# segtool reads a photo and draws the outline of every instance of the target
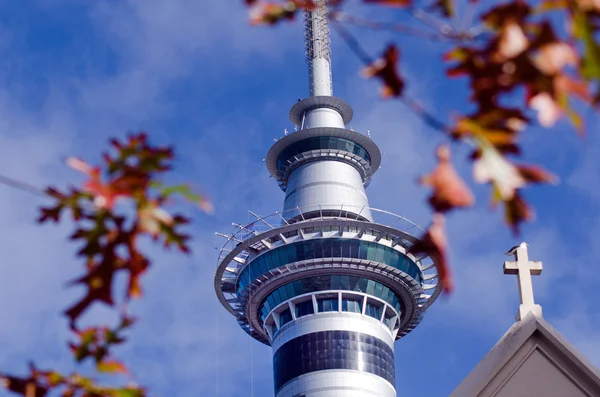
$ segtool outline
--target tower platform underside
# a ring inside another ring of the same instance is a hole
[[[254,338],[273,347],[275,390],[277,397],[307,396],[322,397],[345,395],[352,396],[395,396],[393,343],[416,327],[423,317],[424,312],[439,294],[436,265],[432,257],[417,258],[405,252],[416,240],[408,231],[420,231],[421,227],[401,217],[382,210],[345,205],[317,217],[310,206],[306,212],[299,208],[258,218],[249,225],[239,225],[222,251],[214,285],[222,303],[236,318],[241,327]],[[367,210],[373,221],[363,220],[360,213]]]

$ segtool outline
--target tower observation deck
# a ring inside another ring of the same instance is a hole
[[[283,210],[267,216],[259,216],[250,211],[255,220],[248,225],[237,224],[221,250],[214,282],[218,298],[246,332],[255,339],[272,347],[275,396],[280,397],[368,397],[395,397],[394,342],[413,330],[441,291],[435,259],[406,253],[423,229],[404,217],[370,207],[365,189],[381,162],[381,151],[369,137],[346,128],[353,115],[351,107],[344,101],[332,95],[329,35],[326,0],[317,0],[318,7],[305,13],[306,54],[309,73],[309,97],[296,103],[290,111],[290,119],[298,130],[279,139],[269,150],[266,159],[267,168],[285,194]]]

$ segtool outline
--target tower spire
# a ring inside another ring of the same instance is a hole
[[[309,75],[309,94],[311,97],[316,96],[332,96],[331,60],[330,35],[328,16],[327,0],[314,0],[315,6],[312,10],[305,10],[304,20],[305,22],[305,37],[306,59]]]

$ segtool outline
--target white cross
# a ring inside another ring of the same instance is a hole
[[[518,246],[511,249],[506,255],[514,255],[515,261],[504,261],[504,274],[516,274],[518,282],[520,298],[520,303],[519,310],[516,316],[517,321],[524,319],[526,315],[530,312],[537,316],[542,317],[542,309],[540,305],[534,303],[533,289],[531,275],[540,275],[542,271],[542,262],[537,262],[529,261],[528,256],[527,244],[523,242]]]

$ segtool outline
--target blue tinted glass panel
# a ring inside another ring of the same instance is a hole
[[[366,292],[367,290],[367,285],[369,281],[368,279],[360,278],[358,284],[358,291],[361,292]]]
[[[375,295],[375,286],[376,282],[372,280],[368,280],[367,284],[366,293],[371,295]]]
[[[360,313],[362,313],[362,300],[350,298],[343,298],[342,301],[342,311]]]
[[[317,276],[291,282],[285,285],[268,295],[263,304],[269,306],[269,310],[273,309],[285,300],[307,293],[336,289],[341,290],[368,292],[372,289],[375,295],[385,301],[397,310],[401,314],[402,312],[398,297],[386,286],[372,280],[350,276]],[[334,303],[326,304],[327,310],[332,310],[337,311],[338,304],[336,298]],[[359,299],[361,311],[362,313],[362,299]],[[347,309],[343,307],[344,312]],[[347,283],[342,280],[347,280]]]
[[[323,312],[338,311],[338,306],[339,308],[337,296],[334,298],[321,298],[317,299],[317,303],[318,309],[319,312]]]
[[[239,276],[237,290],[239,294],[247,287],[250,282],[268,271],[296,260],[330,257],[334,255],[346,257],[356,257],[380,262],[404,271],[418,282],[422,282],[422,275],[417,265],[404,255],[393,249],[376,243],[335,238],[318,239],[300,242],[274,249],[256,258],[247,265]],[[361,284],[358,288],[350,280],[348,289],[353,290],[366,291],[366,285]]]
[[[368,248],[367,259],[370,260],[375,261],[377,256],[377,249],[378,245],[374,243],[366,243],[368,244]]]
[[[294,246],[293,245],[289,245],[285,247],[285,248],[287,252],[288,261],[289,263],[294,262],[298,260],[296,254],[296,250]]]
[[[293,320],[291,312],[289,308],[288,308],[279,314],[279,323],[280,327],[289,322]]]
[[[382,311],[382,307],[369,303],[367,303],[365,314],[379,320],[381,319]]]
[[[360,241],[359,244],[360,244],[359,251],[359,259],[365,259],[365,261],[368,257],[368,243],[363,241]]]
[[[303,302],[297,303],[295,304],[296,318],[311,314],[314,314],[313,300],[309,300]]]
[[[351,289],[350,288],[349,285],[349,281],[350,277],[346,275],[342,275],[341,277],[340,275],[340,289],[347,290]]]
[[[332,275],[331,278],[331,289],[336,289],[334,290],[341,289],[341,276],[339,275]]]
[[[285,288],[287,293],[287,296],[291,298],[292,297],[296,296],[294,287],[293,283],[290,283],[286,285],[282,288]]]
[[[316,371],[332,369],[346,369],[367,372],[383,378],[394,385],[395,381],[394,355],[392,350],[384,341],[365,334],[349,331],[326,331],[302,335],[283,344],[275,353],[273,357],[273,366],[275,390],[276,395],[284,384],[299,376]]]
[[[311,137],[292,144],[282,151],[277,160],[277,167],[279,172],[283,173],[288,164],[290,159],[297,155],[311,150],[328,149],[334,149],[346,151],[358,155],[370,163],[370,156],[364,148],[358,144],[347,139],[335,137]]]

